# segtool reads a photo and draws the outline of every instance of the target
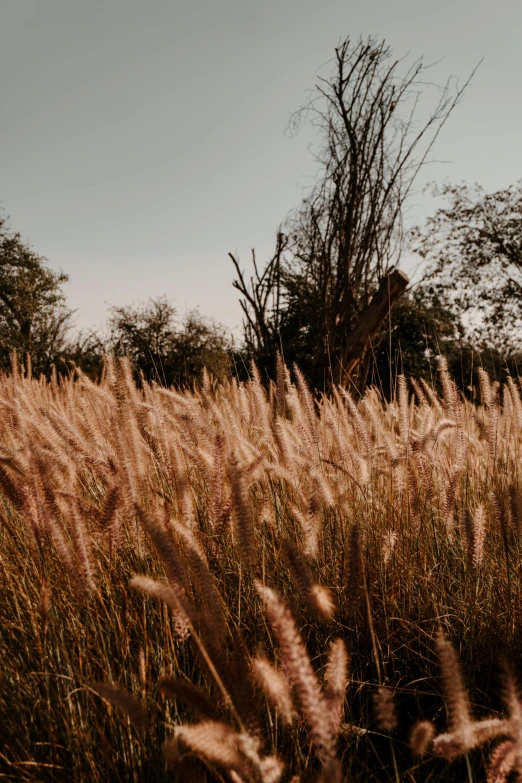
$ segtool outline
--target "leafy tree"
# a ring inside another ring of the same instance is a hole
[[[61,359],[56,365],[58,372],[66,374],[72,371],[74,367],[77,367],[88,376],[94,380],[100,380],[102,376],[106,356],[110,350],[110,348],[99,334],[93,330],[89,330],[85,332],[80,332],[75,335],[73,339],[69,340],[66,350],[62,354]]]
[[[185,315],[182,326],[176,333],[174,356],[176,360],[173,364],[174,376],[174,383],[181,385],[191,384],[202,379],[204,370],[208,371],[215,379],[223,380],[230,375],[232,360],[234,353],[233,343],[225,327],[201,316],[198,310],[192,310]]]
[[[62,272],[55,272],[48,267],[46,259],[33,251],[20,235],[9,230],[5,219],[0,219],[0,361],[5,369],[9,367],[11,354],[16,351],[20,358],[30,353],[33,370],[37,373],[49,373],[51,368],[66,348],[66,341],[72,313],[66,305],[62,286],[69,278]]]
[[[522,368],[522,354],[513,353],[508,356],[501,350],[486,345],[478,346],[471,341],[455,316],[451,299],[451,289],[437,291],[422,283],[412,291],[408,291],[395,305],[391,312],[389,322],[372,345],[372,360],[370,365],[368,382],[377,386],[388,400],[396,393],[397,374],[401,373],[418,381],[422,378],[437,388],[440,383],[437,368],[440,355],[446,359],[451,376],[465,395],[471,399],[478,400],[479,386],[478,368],[483,368],[494,379],[505,382],[508,376],[518,377]]]
[[[224,328],[204,319],[197,310],[189,312],[180,326],[177,322],[175,309],[164,296],[136,306],[112,307],[109,323],[109,339],[106,347],[116,356],[129,356],[135,369],[147,379],[154,380],[169,386],[174,384],[181,386],[202,380],[204,367],[216,378],[222,379],[229,373],[231,344]]]
[[[247,282],[233,257],[238,275],[235,284],[243,296],[243,310],[248,311],[246,327],[257,341],[257,356],[268,355],[280,347],[302,366],[307,364],[312,385],[322,388],[329,380],[344,383],[358,366],[359,380],[364,383],[368,366],[368,345],[379,327],[374,318],[366,319],[377,299],[389,307],[405,288],[405,279],[392,270],[400,260],[404,237],[403,220],[404,205],[440,131],[466,89],[453,89],[451,81],[438,88],[433,109],[421,118],[418,108],[420,95],[426,88],[428,66],[420,59],[405,71],[386,43],[371,37],[354,43],[349,39],[336,49],[333,75],[320,79],[307,104],[294,115],[293,128],[311,122],[318,139],[317,159],[319,171],[316,185],[287,220],[283,232],[279,232],[275,254],[264,270]],[[262,304],[272,302],[271,310]]]
[[[175,309],[164,297],[156,300],[150,300],[147,304],[135,306],[112,307],[109,322],[109,343],[115,355],[129,357],[137,369],[144,373],[147,378],[155,377],[159,380],[165,366],[170,364],[173,345],[175,338]]]
[[[450,292],[450,303],[455,319],[461,323],[466,334],[480,347],[489,347],[507,354],[522,350],[522,181],[505,189],[488,194],[478,185],[456,185],[432,186],[433,195],[445,198],[448,203],[427,220],[425,226],[412,232],[413,247],[427,262],[428,267],[424,280],[433,292]]]
[[[462,335],[454,319],[452,311],[445,300],[422,286],[407,292],[395,305],[390,315],[389,321],[382,329],[378,337],[372,346],[372,360],[369,373],[369,382],[378,385],[388,399],[393,394],[397,374],[401,373],[418,380],[423,378],[430,383],[437,382],[437,370],[436,357],[444,355],[452,367],[463,346]],[[456,377],[461,377],[460,371]]]

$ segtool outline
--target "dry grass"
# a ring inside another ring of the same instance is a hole
[[[266,393],[254,369],[250,382],[213,387],[207,378],[199,391],[183,394],[153,386],[135,387],[128,365],[109,364],[99,386],[82,376],[48,383],[13,374],[0,379],[0,775],[18,781],[158,781],[170,779],[271,783],[293,781],[484,779],[500,782],[522,770],[522,710],[514,674],[502,667],[502,657],[516,662],[522,653],[521,537],[522,529],[522,406],[517,383],[501,389],[482,374],[481,407],[464,402],[442,366],[440,397],[429,387],[399,379],[396,402],[385,405],[374,389],[358,400],[341,390],[316,404],[298,372],[295,385],[280,362],[278,382]],[[470,687],[464,684],[455,643]]]

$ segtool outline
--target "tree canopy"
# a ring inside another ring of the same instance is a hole
[[[445,184],[441,187],[432,186],[433,195],[446,199],[447,204],[436,211],[421,228],[417,228],[412,235],[413,247],[423,258],[427,265],[423,284],[435,293],[445,292],[455,316],[459,320],[468,336],[478,344],[502,349],[507,354],[522,349],[522,180],[510,187],[487,194],[481,186]]]
[[[20,357],[31,354],[34,371],[47,373],[66,348],[66,339],[72,313],[66,305],[62,286],[69,278],[62,272],[56,272],[49,267],[45,258],[37,253],[22,239],[20,234],[9,230],[6,219],[0,219],[0,361],[4,367],[9,367],[11,354],[16,351]]]
[[[221,325],[213,323],[201,316],[197,310],[188,312],[180,324],[176,317],[176,309],[164,296],[142,304],[120,307],[112,307],[109,322],[109,335],[105,349],[116,356],[126,356],[130,358],[136,371],[146,378],[167,385],[184,385],[202,379],[205,367],[215,378],[223,379],[230,369],[232,345],[226,331]]]

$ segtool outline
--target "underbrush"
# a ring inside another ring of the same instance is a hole
[[[502,388],[481,374],[481,405],[475,406],[461,397],[442,364],[440,396],[425,384],[399,377],[396,401],[388,404],[371,388],[361,400],[340,389],[316,403],[297,369],[293,378],[280,362],[277,382],[266,392],[253,367],[250,382],[213,386],[208,379],[193,394],[134,384],[128,364],[107,364],[103,381],[95,385],[80,373],[72,380],[39,381],[16,374],[0,378],[0,775],[19,781],[239,781],[260,783],[357,780],[503,780],[522,771],[522,714],[515,674],[508,666],[521,658],[522,407],[518,386],[512,379]]]

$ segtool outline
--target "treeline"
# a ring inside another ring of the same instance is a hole
[[[93,378],[100,377],[105,354],[130,357],[137,375],[166,384],[182,386],[200,379],[205,366],[214,377],[221,378],[230,373],[232,342],[225,329],[208,321],[196,311],[188,313],[180,323],[173,306],[163,297],[143,305],[111,308],[104,336],[94,332],[76,334],[73,327],[73,313],[67,305],[62,287],[68,278],[64,273],[56,273],[50,269],[45,258],[34,252],[18,233],[10,232],[5,219],[0,222],[0,366],[5,372],[10,370],[13,359],[38,376],[43,374],[49,377],[55,368],[58,374],[68,374],[78,367]]]
[[[433,193],[445,202],[423,226],[407,230],[404,216],[418,178],[443,127],[457,107],[470,81],[459,89],[454,80],[435,86],[421,57],[407,68],[384,42],[371,38],[354,42],[347,38],[335,51],[333,70],[319,80],[307,104],[293,115],[290,126],[296,132],[303,123],[312,123],[316,134],[317,181],[303,200],[277,230],[273,256],[262,266],[252,250],[253,275],[245,274],[237,257],[231,255],[244,316],[242,343],[236,346],[226,329],[193,311],[180,320],[172,304],[163,296],[140,305],[111,308],[105,335],[94,333],[73,335],[72,318],[61,287],[68,277],[52,271],[45,260],[0,220],[0,363],[8,369],[14,351],[19,359],[30,355],[34,373],[67,373],[78,367],[95,378],[103,371],[103,355],[129,356],[137,376],[168,385],[182,386],[201,381],[204,368],[218,380],[232,373],[244,378],[253,359],[265,379],[274,378],[277,354],[282,354],[287,365],[297,364],[314,390],[322,391],[337,383],[361,389],[369,383],[378,385],[386,396],[391,395],[398,372],[430,380],[435,376],[436,356],[445,355],[452,373],[466,394],[474,395],[476,369],[482,365],[495,379],[518,373],[522,331],[522,182],[488,195],[479,186],[455,185],[433,186]],[[399,270],[406,252],[419,254],[423,262],[420,281],[406,289],[407,278]]]

